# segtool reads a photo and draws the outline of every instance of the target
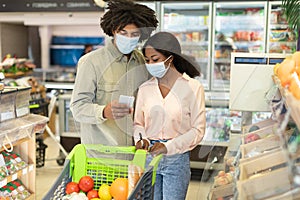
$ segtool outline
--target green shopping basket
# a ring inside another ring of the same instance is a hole
[[[94,181],[94,189],[98,190],[101,185],[105,183],[110,185],[117,178],[128,178],[128,165],[133,164],[139,166],[144,169],[144,173],[140,178],[135,188],[127,200],[153,200],[154,185],[156,176],[156,170],[162,155],[155,157],[146,169],[145,168],[147,153],[145,150],[136,150],[134,146],[124,147],[115,146],[95,145],[77,144],[67,157],[64,169],[56,182],[44,198],[46,200],[59,198],[65,195],[65,187],[68,182],[73,181],[78,182],[82,176],[88,175],[92,177]]]

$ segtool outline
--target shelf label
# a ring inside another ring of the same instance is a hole
[[[27,173],[27,168],[24,168],[22,171],[22,175],[28,174]]]
[[[29,168],[29,172],[33,170],[34,166],[35,165],[30,165]]]
[[[5,166],[6,166],[5,163],[5,162],[4,158],[2,154],[0,154],[0,167]]]
[[[23,116],[30,113],[29,107],[27,106],[25,107],[17,108],[16,111],[18,117]]]
[[[1,121],[8,120],[9,119],[13,119],[15,117],[14,112],[3,112],[5,113],[1,113]]]
[[[6,178],[1,181],[0,182],[0,187],[5,187],[3,186],[7,185],[7,179]]]
[[[12,175],[12,181],[16,180],[18,178],[18,174],[16,173]]]

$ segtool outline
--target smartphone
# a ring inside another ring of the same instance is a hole
[[[134,96],[132,96],[120,95],[119,99],[119,103],[126,104],[128,105],[128,107],[132,108],[134,103],[134,98],[135,100]]]

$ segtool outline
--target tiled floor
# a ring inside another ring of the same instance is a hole
[[[56,157],[57,159],[59,154],[59,149],[56,143],[49,137],[44,140],[44,142],[49,146],[46,150],[46,157],[45,166],[40,168],[37,168],[36,177],[36,200],[40,200],[46,195],[48,191],[54,183],[61,172],[63,168],[63,167],[58,165],[56,161]],[[198,180],[191,180],[186,200],[206,200],[209,189],[210,184],[202,182]]]

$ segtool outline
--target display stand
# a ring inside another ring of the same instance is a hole
[[[4,187],[9,184],[13,181],[17,180],[21,180],[26,189],[31,193],[30,197],[25,199],[33,199],[36,192],[35,182],[36,172],[35,164],[36,158],[36,147],[35,132],[43,132],[46,124],[48,120],[48,118],[39,115],[31,114],[25,116],[18,118],[5,121],[0,123],[0,142],[2,145],[1,152],[5,151],[8,152],[13,152],[19,155],[21,159],[25,162],[24,167],[23,167],[9,175],[5,177],[0,179],[0,187]]]

